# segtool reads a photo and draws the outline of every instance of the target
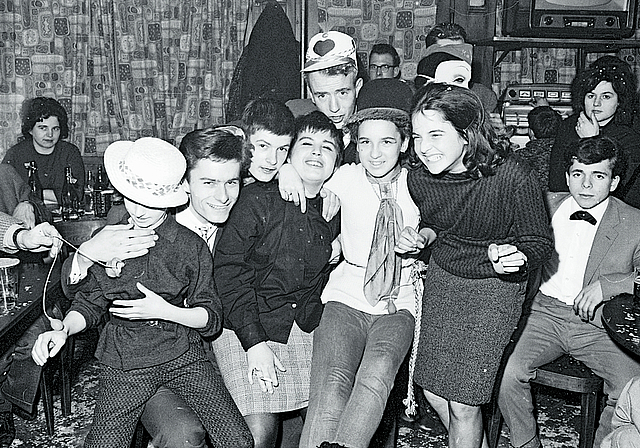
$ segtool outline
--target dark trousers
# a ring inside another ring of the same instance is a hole
[[[15,404],[30,414],[33,410],[34,403],[39,384],[42,368],[35,363],[31,356],[31,350],[38,336],[49,329],[49,324],[45,317],[41,316],[26,330],[14,346],[0,357],[0,371],[2,375],[0,379],[0,412],[10,411]]]
[[[129,446],[136,424],[142,413],[145,404],[162,385],[180,396],[196,414],[209,434],[214,447],[227,448],[249,448],[253,446],[253,438],[244,420],[227,390],[221,377],[206,359],[200,343],[191,341],[189,350],[178,358],[162,365],[126,371],[103,365],[99,379],[99,389],[92,427],[85,441],[85,448],[97,447],[125,448]]]

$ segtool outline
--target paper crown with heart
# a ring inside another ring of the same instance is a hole
[[[305,65],[302,72],[309,72],[316,71],[348,63],[353,63],[357,68],[356,49],[354,40],[349,36],[343,33],[336,31],[329,31],[329,32],[317,34],[311,38],[306,55]]]

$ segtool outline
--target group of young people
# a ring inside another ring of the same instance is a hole
[[[455,83],[428,82],[416,92],[398,79],[359,80],[355,44],[349,36],[331,31],[312,38],[303,71],[314,103],[319,110],[296,117],[280,102],[254,99],[245,109],[241,127],[223,126],[188,133],[177,148],[155,137],[111,143],[104,157],[107,174],[126,202],[109,213],[108,224],[64,263],[63,286],[74,299],[60,329],[42,333],[33,346],[32,357],[40,367],[60,350],[70,336],[91,327],[102,327],[96,355],[102,366],[94,422],[84,444],[89,447],[127,447],[139,419],[160,447],[191,446],[274,447],[282,415],[299,411],[305,421],[299,446],[366,448],[379,424],[400,365],[411,348],[411,374],[447,428],[451,447],[486,447],[480,406],[490,401],[503,353],[522,314],[527,288],[542,271],[542,282],[524,331],[504,372],[499,400],[515,446],[539,447],[528,382],[539,366],[566,351],[581,359],[606,380],[609,410],[639,366],[609,340],[596,318],[600,303],[619,292],[632,292],[633,268],[640,264],[640,212],[609,195],[627,178],[624,152],[617,141],[602,135],[585,135],[565,148],[564,177],[570,193],[545,197],[534,170],[516,155],[503,128],[494,128],[478,94]],[[611,428],[611,413],[603,412],[599,430],[603,437]],[[597,224],[571,218],[576,211],[591,211]]]

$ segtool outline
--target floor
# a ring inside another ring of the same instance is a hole
[[[79,360],[78,364],[77,381],[73,389],[72,416],[62,418],[59,400],[55,396],[55,422],[56,430],[54,436],[48,436],[46,432],[42,405],[35,420],[27,421],[15,417],[17,436],[11,448],[47,448],[80,447],[90,425],[97,388],[97,365],[80,340],[76,345],[76,356]],[[579,398],[572,394],[566,394],[553,390],[538,390],[536,394],[539,412],[538,419],[541,430],[541,438],[545,448],[578,447],[578,439],[576,428],[579,421]],[[397,448],[445,448],[447,444],[446,433],[433,411],[428,409],[432,423],[429,431],[418,429],[415,424],[401,422]],[[508,430],[503,424],[503,432],[498,448],[508,448]]]

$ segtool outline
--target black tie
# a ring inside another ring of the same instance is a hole
[[[596,225],[597,221],[590,213],[582,210],[580,210],[575,212],[570,216],[570,220],[583,220],[593,225]]]

